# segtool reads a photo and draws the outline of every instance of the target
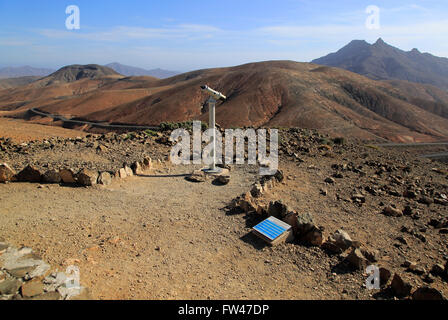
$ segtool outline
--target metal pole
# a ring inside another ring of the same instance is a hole
[[[214,98],[210,97],[208,101],[209,105],[209,125],[210,129],[213,129],[212,132],[211,138],[212,148],[211,156],[213,157],[213,161],[211,166],[209,170],[212,172],[216,171],[216,134],[215,113],[216,101]]]

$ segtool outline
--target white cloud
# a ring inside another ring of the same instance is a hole
[[[146,28],[140,27],[118,26],[109,30],[101,31],[95,31],[91,32],[82,30],[80,31],[74,31],[50,29],[44,29],[38,30],[38,33],[43,36],[50,38],[60,39],[71,38],[98,41],[106,41],[117,42],[126,40],[149,39],[164,39],[183,38],[194,37],[196,40],[202,37],[209,38],[215,34],[221,32],[221,29],[211,26],[206,25],[182,24],[173,27],[161,28]]]

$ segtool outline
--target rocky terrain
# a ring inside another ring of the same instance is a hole
[[[22,143],[2,138],[0,158],[15,173],[9,175],[9,183],[0,185],[0,237],[18,248],[22,246],[31,247],[51,265],[62,268],[75,264],[80,268],[82,285],[89,288],[94,299],[439,299],[447,297],[448,165],[417,157],[412,149],[385,148],[302,129],[284,129],[280,135],[280,170],[275,176],[260,178],[256,167],[231,165],[229,176],[217,183],[197,173],[190,175],[198,166],[174,166],[167,162],[170,146],[169,131],[157,134],[139,133],[91,135],[77,138],[57,138]],[[294,226],[294,242],[271,247],[251,233],[252,227],[271,214]],[[43,178],[49,170],[60,174],[63,168],[72,168],[77,185],[86,188],[72,188],[75,184],[49,183]],[[369,264],[380,267],[381,290],[366,289],[366,268]],[[105,184],[91,183],[89,172],[110,172],[110,182]],[[30,184],[26,175],[39,171],[39,179]],[[5,178],[7,171],[4,164],[0,170]],[[151,163],[141,161],[151,158]]]

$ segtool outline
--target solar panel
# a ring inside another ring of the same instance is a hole
[[[291,226],[280,220],[274,217],[270,217],[254,227],[255,233],[262,236],[262,238],[265,237],[268,242],[272,242],[279,238],[287,232],[291,230]]]

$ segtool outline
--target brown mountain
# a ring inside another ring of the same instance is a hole
[[[355,40],[336,52],[312,61],[313,63],[342,68],[368,77],[375,80],[388,80],[395,79],[434,85],[448,91],[448,59],[434,56],[428,53],[422,53],[418,50],[414,49],[408,52],[401,50],[386,43],[380,38],[377,42],[372,45],[362,40]]]
[[[226,94],[229,100],[217,106],[217,122],[224,127],[249,126],[290,127],[290,126],[316,129],[336,135],[354,136],[365,139],[388,139],[394,141],[427,141],[448,140],[448,96],[444,91],[432,86],[400,81],[375,81],[345,70],[312,64],[287,61],[270,61],[227,68],[200,70],[161,80],[149,77],[121,77],[116,75],[95,79],[83,79],[68,83],[49,82],[43,87],[35,83],[12,90],[0,90],[0,109],[16,115],[24,114],[29,108],[36,107],[43,111],[68,117],[80,117],[88,120],[153,125],[166,121],[182,121],[196,119],[207,121],[206,95],[200,91],[200,85],[206,84]]]

